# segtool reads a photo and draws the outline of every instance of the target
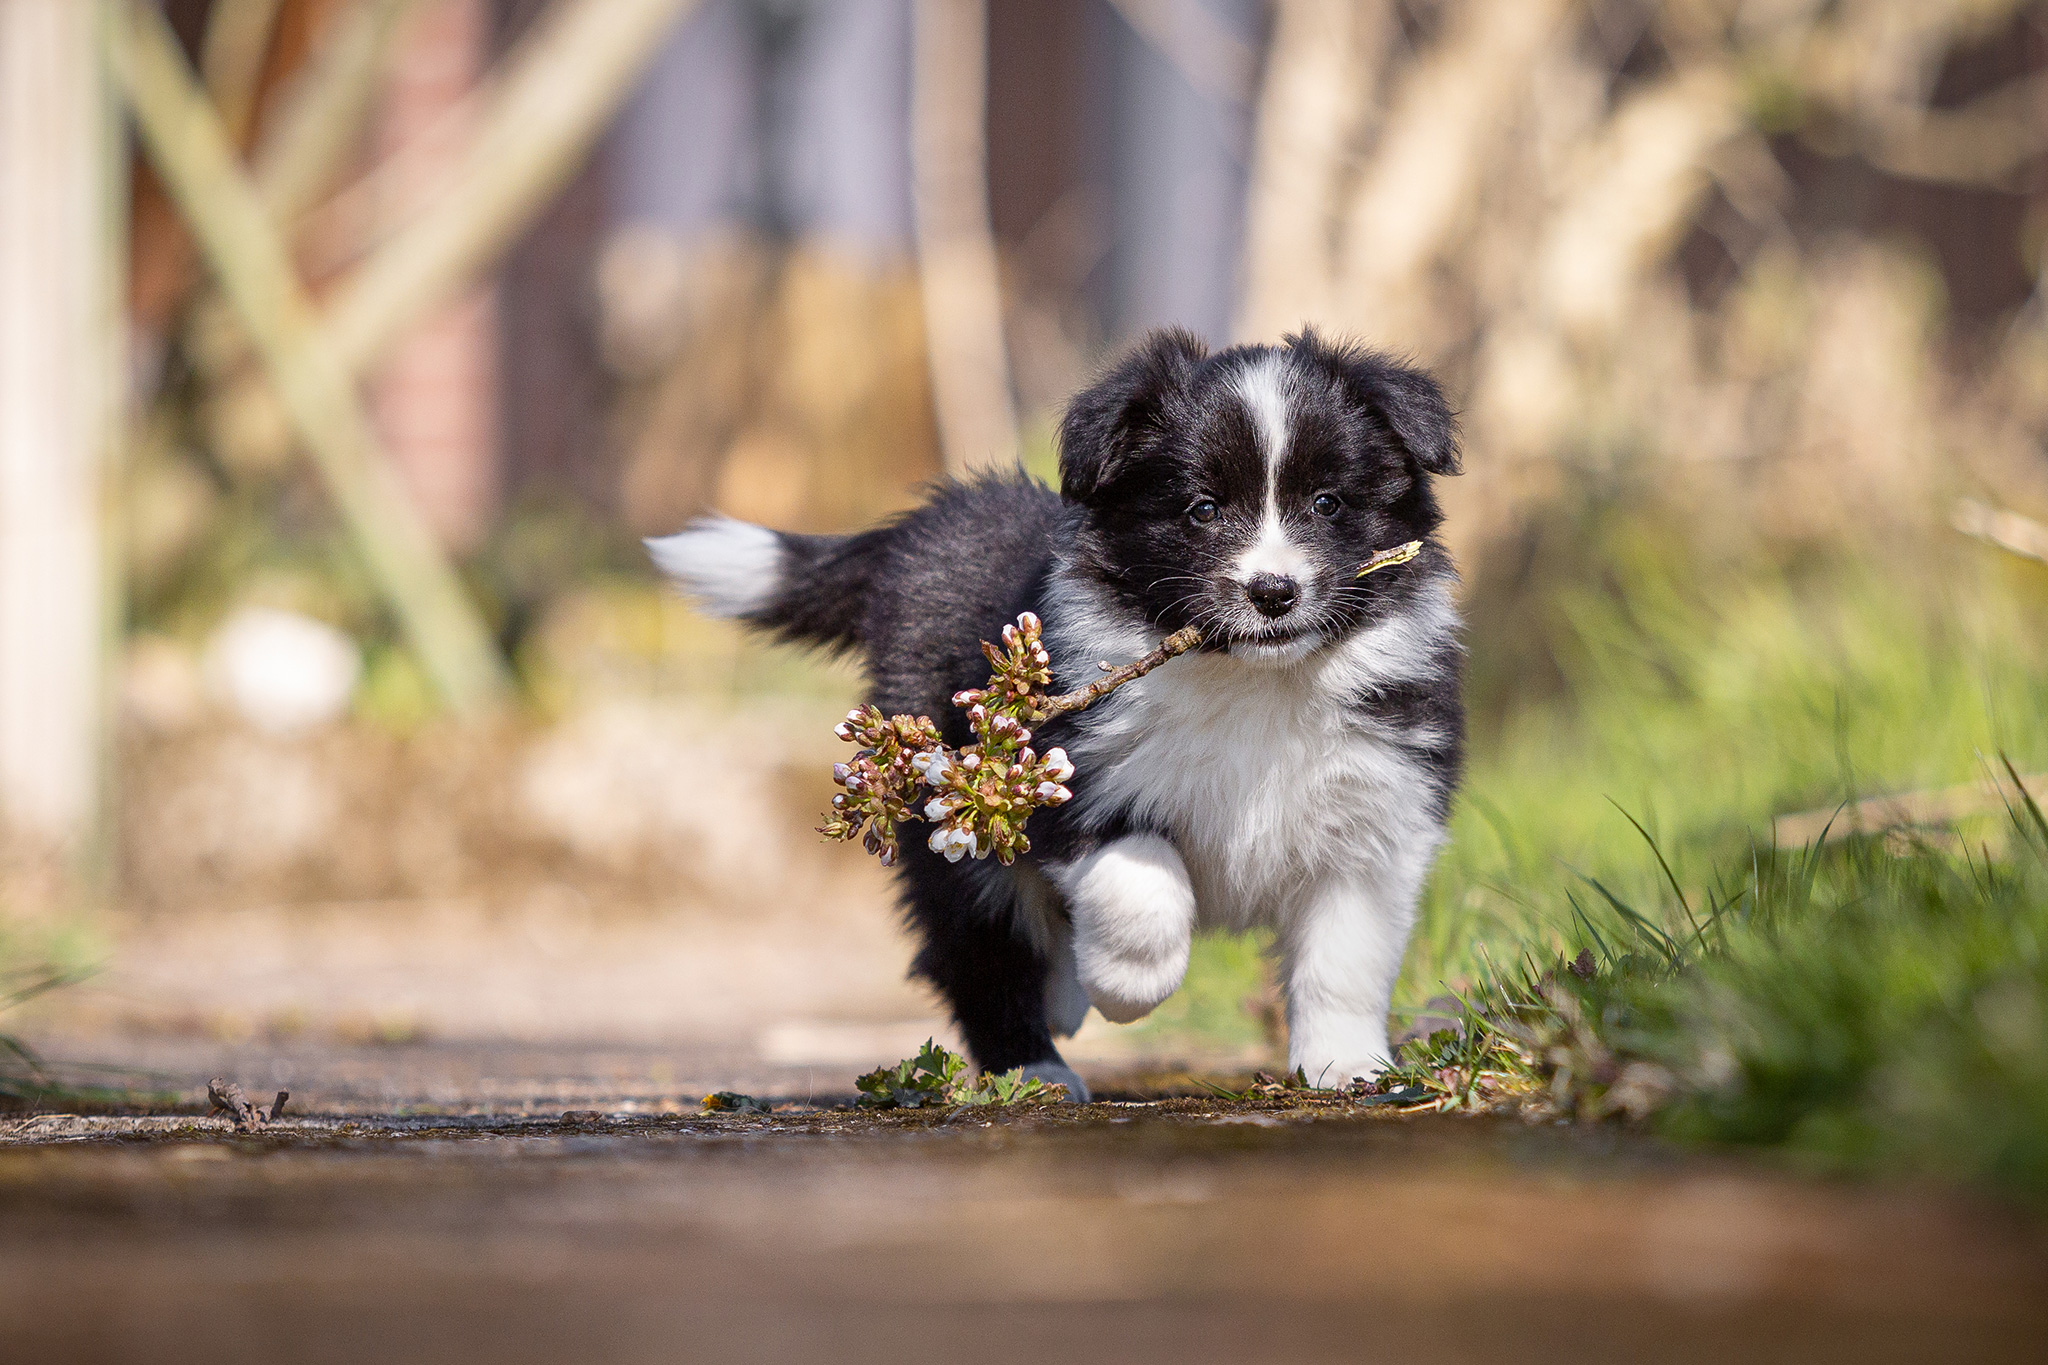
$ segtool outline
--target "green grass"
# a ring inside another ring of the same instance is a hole
[[[1633,822],[1653,835],[1683,885],[1704,885],[1718,867],[1744,859],[1753,840],[1768,844],[1771,817],[1870,794],[1970,781],[1997,752],[2033,769],[2048,760],[2048,663],[2038,643],[2039,595],[1999,582],[1997,564],[1969,563],[1943,588],[1913,582],[1884,567],[1845,562],[1816,582],[1776,574],[1706,591],[1652,559],[1629,567],[1624,587],[1563,587],[1553,607],[1564,686],[1554,695],[1478,718],[1472,766],[1403,986],[1406,999],[1433,994],[1437,982],[1472,978],[1482,944],[1497,953],[1561,931],[1571,920],[1561,889],[1584,874],[1633,899],[1653,895],[1665,876]],[[1485,684],[1487,639],[1474,637],[1475,683]]]
[[[1581,972],[1546,967],[1534,957],[1480,985],[1473,1000],[1487,1034],[1544,1081],[1548,1104],[1586,1118],[1626,1111],[1668,1136],[1698,1142],[1769,1148],[1823,1170],[1908,1172],[1976,1182],[2048,1199],[2048,821],[2015,785],[2004,855],[1865,837],[1796,852],[1758,850],[1698,900],[1670,888],[1656,904],[1636,905],[1586,883],[1578,927]]]

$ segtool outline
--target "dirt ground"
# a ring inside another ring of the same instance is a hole
[[[2048,1245],[2039,1222],[1944,1194],[1815,1184],[1728,1161],[1689,1159],[1620,1135],[1459,1118],[1386,1119],[1166,1100],[1025,1113],[864,1117],[795,1112],[759,1117],[305,1119],[237,1138],[211,1120],[39,1119],[0,1138],[0,1312],[12,1359],[27,1360],[849,1360],[1350,1360],[2035,1361],[2048,1319]]]
[[[8,1360],[564,1362],[663,1359],[1286,1361],[2035,1361],[2048,1320],[2048,1222],[1950,1192],[1815,1182],[1750,1161],[1677,1153],[1642,1137],[1504,1120],[1331,1111],[1275,1100],[1161,1099],[1175,1064],[1225,1075],[1240,1059],[1099,1049],[1084,1070],[1111,1100],[1086,1106],[876,1115],[843,1109],[861,1048],[883,1057],[927,1021],[809,1023],[675,1042],[590,1037],[349,1039],[313,1024],[285,1036],[94,1030],[85,1005],[44,1014],[37,1040],[79,1078],[167,1088],[157,1113],[0,1115],[0,1319]],[[203,1111],[206,1076],[233,1075],[256,1097],[293,1090],[284,1121],[246,1136]],[[703,1114],[702,1094],[736,1088],[779,1102],[768,1116]],[[84,1070],[86,1057],[121,1059],[126,1070]]]

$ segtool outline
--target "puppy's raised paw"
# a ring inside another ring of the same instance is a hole
[[[1142,1018],[1178,989],[1187,969],[1195,914],[1194,894],[1184,863],[1168,840],[1150,834],[1129,836],[1109,844],[1070,866],[1058,879],[1073,909],[1074,951],[1078,980],[1097,1009],[1112,1022],[1126,1023]]]

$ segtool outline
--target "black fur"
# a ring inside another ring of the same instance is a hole
[[[1459,470],[1454,420],[1434,379],[1373,351],[1329,344],[1306,330],[1280,348],[1241,347],[1213,354],[1183,331],[1153,334],[1072,402],[1061,429],[1061,492],[1018,474],[939,486],[924,505],[879,529],[848,537],[783,536],[783,581],[776,599],[746,619],[778,636],[862,653],[881,710],[933,716],[955,746],[971,737],[951,695],[987,680],[980,644],[1028,608],[1056,627],[1055,573],[1090,582],[1157,637],[1199,621],[1216,649],[1286,643],[1313,631],[1335,640],[1410,609],[1426,586],[1452,576],[1429,479]],[[978,1064],[995,1070],[1058,1059],[1043,1003],[1047,967],[1020,915],[1017,875],[991,861],[949,863],[925,847],[916,827],[907,830],[899,873],[907,916],[923,943],[912,968],[946,999]],[[1248,367],[1277,357],[1285,368],[1295,420],[1274,488],[1286,531],[1309,555],[1299,607],[1275,620],[1256,609],[1229,568],[1262,531],[1267,476],[1249,411],[1236,386]],[[1429,658],[1426,678],[1352,697],[1362,722],[1378,727],[1431,772],[1439,817],[1459,777],[1462,729],[1456,644]],[[1033,857],[1066,857],[1121,829],[1075,820],[1076,803],[1032,817]],[[1427,546],[1416,562],[1356,580],[1357,566],[1374,551],[1414,539]],[[1039,736],[1042,751],[1087,716]],[[1207,521],[1190,513],[1213,502]]]

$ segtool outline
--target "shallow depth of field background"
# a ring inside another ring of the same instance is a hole
[[[1443,488],[1470,621],[1471,770],[1397,1003],[1410,1009],[1534,944],[1562,943],[1588,878],[1646,905],[1665,894],[1639,820],[1685,886],[1706,892],[1785,816],[1877,794],[1971,785],[2003,753],[2024,773],[2048,766],[2048,459],[2048,6],[1999,0],[1405,0],[1037,0],[980,7],[955,0],[740,0],[624,5],[661,36],[597,79],[564,0],[171,0],[164,11],[261,187],[347,38],[373,53],[298,191],[269,199],[298,276],[332,317],[418,225],[496,215],[484,249],[418,277],[346,362],[373,444],[449,561],[510,682],[498,701],[454,707],[336,505],[176,196],[132,146],[114,162],[103,231],[44,230],[4,188],[0,476],[0,604],[0,972],[100,969],[9,1017],[31,1035],[122,1058],[160,1038],[705,1042],[846,1071],[899,1056],[936,1027],[872,860],[814,837],[853,669],[752,643],[662,591],[636,545],[706,509],[810,532],[854,528],[911,504],[934,477],[1014,461],[1052,478],[1051,426],[1091,369],[1148,326],[1182,324],[1219,346],[1312,325],[1410,354],[1439,373],[1463,415],[1467,474]],[[1204,942],[1187,990],[1143,1026],[1084,1030],[1081,1056],[1264,1055],[1271,1022],[1257,944]],[[67,0],[0,0],[0,163],[24,185],[64,188],[43,147],[103,145],[35,91],[63,80]],[[513,201],[464,200],[522,140],[494,122],[508,84],[535,69],[604,108],[595,139]],[[42,384],[71,277],[124,298],[81,343],[123,390],[105,442]],[[1994,853],[2000,818],[1959,829]],[[77,604],[99,601],[105,628],[79,630]]]

